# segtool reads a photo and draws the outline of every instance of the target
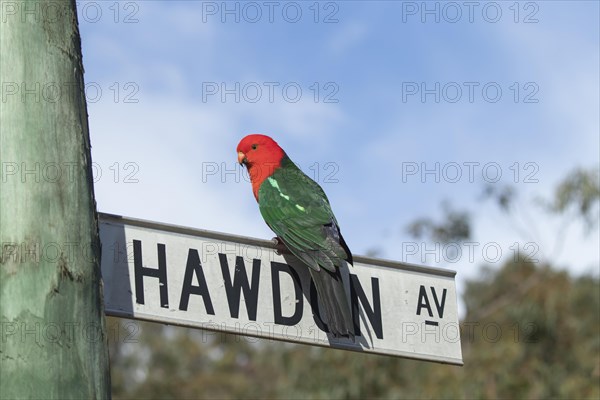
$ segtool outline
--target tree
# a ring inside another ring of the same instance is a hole
[[[0,398],[110,398],[110,380],[99,266],[100,251],[92,178],[86,104],[83,92],[83,70],[75,2],[24,1],[20,2],[2,2],[0,80],[2,84],[0,155],[2,174],[0,186],[0,320],[2,337],[0,343]]]

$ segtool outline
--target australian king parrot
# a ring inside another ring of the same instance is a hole
[[[246,166],[250,177],[254,196],[258,203],[260,212],[266,223],[290,252],[308,268],[317,290],[317,295],[327,314],[327,323],[330,333],[337,337],[346,337],[354,339],[354,329],[351,311],[341,277],[340,270],[344,262],[352,264],[352,255],[341,233],[339,226],[326,195],[321,186],[301,171],[278,144],[269,136],[258,134],[252,134],[243,138],[237,146],[238,162]]]

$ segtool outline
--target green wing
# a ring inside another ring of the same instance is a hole
[[[284,243],[291,252],[314,270],[319,271],[321,267],[333,272],[336,266],[340,266],[342,259],[352,263],[351,254],[341,234],[336,220],[324,191],[319,185],[303,173],[286,155],[281,166],[268,178],[261,185],[258,192],[260,212],[268,225]]]

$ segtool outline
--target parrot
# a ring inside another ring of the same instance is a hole
[[[329,331],[336,338],[344,337],[354,340],[355,334],[352,316],[340,272],[343,263],[353,264],[352,254],[342,235],[337,221],[325,192],[320,185],[305,174],[288,156],[275,140],[264,134],[251,134],[244,137],[237,146],[238,162],[247,168],[251,183],[253,193],[264,221],[276,235],[276,240],[283,245],[308,268],[316,288],[318,297],[327,314]]]

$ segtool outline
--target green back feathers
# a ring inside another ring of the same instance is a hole
[[[283,241],[290,251],[314,270],[318,271],[321,267],[333,272],[343,259],[351,261],[351,256],[339,232],[336,220],[324,191],[320,186],[301,171],[286,155],[281,162],[281,167],[275,170],[272,175],[263,181],[258,192],[258,199],[260,212],[268,225]]]

